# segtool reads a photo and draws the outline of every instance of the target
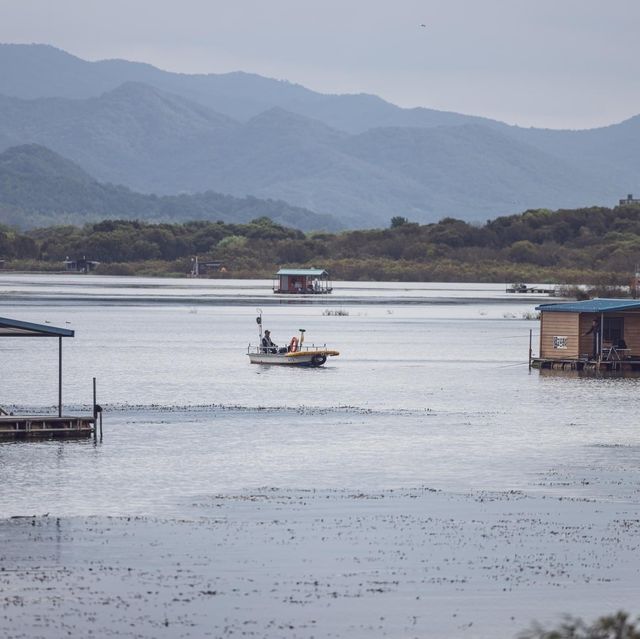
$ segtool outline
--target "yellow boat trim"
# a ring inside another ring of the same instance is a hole
[[[292,358],[304,356],[322,355],[331,356],[337,356],[341,353],[337,352],[339,351],[331,350],[304,351],[291,352],[286,354],[286,357],[290,357]]]

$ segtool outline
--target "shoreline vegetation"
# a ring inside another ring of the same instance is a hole
[[[265,216],[245,224],[199,221],[175,224],[112,219],[79,226],[58,226],[22,231],[0,225],[0,265],[3,271],[63,272],[65,258],[99,261],[94,273],[104,275],[185,277],[190,273],[194,256],[219,263],[221,268],[200,275],[215,278],[271,278],[279,267],[325,267],[334,280],[480,282],[544,282],[562,284],[569,296],[581,292],[570,286],[588,283],[607,292],[617,286],[621,295],[629,285],[640,257],[640,206],[621,206],[613,208],[596,207],[554,211],[539,209],[500,218],[478,225],[451,218],[423,226],[400,216],[392,217],[390,228],[307,233],[277,224]]]

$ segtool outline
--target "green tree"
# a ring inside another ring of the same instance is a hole
[[[395,216],[391,218],[390,228],[396,228],[404,225],[408,223],[409,221],[406,217],[400,216]]]

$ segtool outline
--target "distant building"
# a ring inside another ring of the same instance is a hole
[[[66,271],[80,273],[89,273],[95,270],[100,263],[101,262],[96,261],[88,260],[84,257],[77,259],[71,259],[67,257],[64,262],[65,268]]]
[[[221,260],[202,260],[196,255],[192,260],[190,275],[190,277],[197,277],[216,272],[224,273],[228,271]]]
[[[620,206],[629,205],[640,205],[640,198],[635,198],[634,199],[633,194],[629,194],[628,193],[627,198],[619,200],[619,204]]]
[[[283,294],[326,294],[331,293],[332,289],[328,272],[323,269],[285,269],[278,270],[275,276],[274,281],[273,292]]]

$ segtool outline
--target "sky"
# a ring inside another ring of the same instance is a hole
[[[240,70],[297,83],[323,93],[373,93],[403,107],[420,106],[488,117],[523,126],[582,129],[611,124],[640,113],[640,0],[163,0],[0,0],[0,43],[48,43],[87,60],[118,58],[146,62],[167,70],[188,73],[221,73]]]

